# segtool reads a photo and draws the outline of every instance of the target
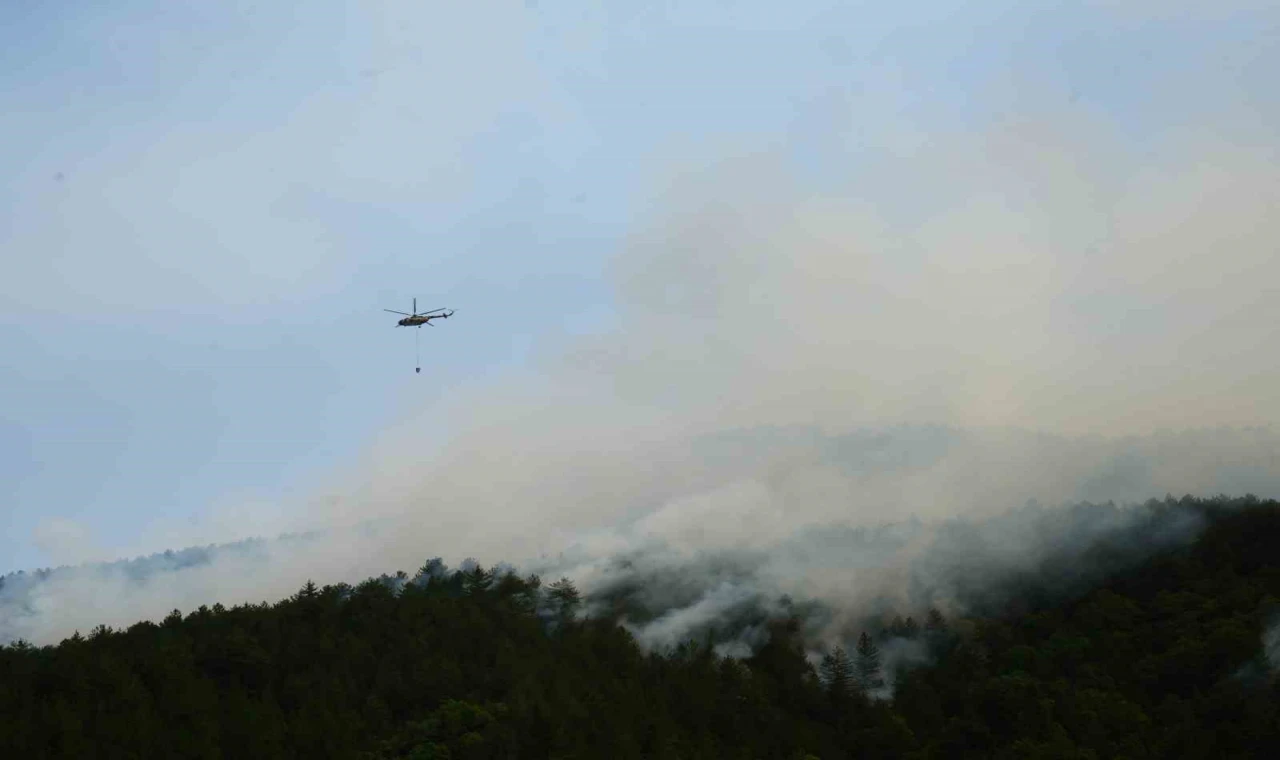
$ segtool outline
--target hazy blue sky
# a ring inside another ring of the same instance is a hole
[[[200,524],[215,510],[269,510],[371,447],[411,400],[459,389],[519,366],[532,348],[565,334],[609,329],[616,297],[607,273],[670,165],[737,144],[778,147],[811,186],[838,195],[892,200],[897,214],[925,214],[937,188],[898,182],[882,168],[887,158],[916,149],[938,130],[979,129],[1030,102],[1049,109],[1077,109],[1113,128],[1125,152],[1141,154],[1162,134],[1224,109],[1266,134],[1275,128],[1280,15],[1264,2],[807,2],[428,2],[192,2],[126,0],[104,3],[15,1],[0,7],[0,478],[0,572],[100,554],[166,549],[163,525]],[[406,309],[415,295],[420,307],[453,306],[457,317],[420,331],[423,373],[414,375],[414,336],[380,308]]]

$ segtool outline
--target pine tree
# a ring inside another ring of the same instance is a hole
[[[844,649],[837,645],[830,653],[824,655],[821,665],[822,678],[829,694],[833,700],[840,700],[845,698],[851,693],[854,682],[854,672],[853,665]]]
[[[901,637],[906,635],[906,623],[900,615],[895,615],[888,629],[888,633],[892,636],[897,637]]]
[[[447,567],[440,557],[436,557],[425,562],[418,570],[414,577],[414,582],[420,585],[424,585],[435,579],[442,577],[447,571]]]
[[[909,615],[904,622],[904,627],[903,636],[909,639],[914,639],[920,634],[920,625]]]
[[[467,594],[473,595],[481,593],[488,589],[494,578],[493,573],[477,563],[473,568],[463,573],[463,587]]]
[[[541,594],[541,580],[535,573],[522,580],[518,580],[514,575],[508,576],[506,583],[516,590],[508,597],[514,609],[527,613],[532,613],[536,611]]]
[[[881,675],[880,651],[869,635],[863,631],[858,641],[856,649],[858,657],[857,664],[857,675],[860,686],[865,690],[869,690],[883,686],[884,682]]]
[[[567,578],[563,577],[549,587],[549,597],[556,606],[558,615],[565,620],[571,618],[581,601],[581,596],[575,585]]]

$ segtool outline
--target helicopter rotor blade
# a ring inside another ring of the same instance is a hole
[[[401,314],[405,316],[413,316],[413,315],[393,310],[384,309],[384,311],[391,312],[389,313]]]

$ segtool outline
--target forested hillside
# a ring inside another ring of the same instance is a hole
[[[433,560],[416,572],[371,579],[354,587],[308,585],[278,604],[203,608],[114,632],[103,627],[48,648],[19,643],[0,649],[0,756],[28,758],[730,758],[962,757],[1071,758],[1264,757],[1280,748],[1280,651],[1280,504],[1252,499],[1166,501],[1160,509],[1202,516],[1206,524],[1196,539],[1130,564],[1102,561],[1113,546],[1048,562],[1036,574],[985,595],[986,603],[945,615],[935,609],[901,609],[848,634],[848,646],[815,653],[799,618],[770,620],[768,640],[744,658],[720,657],[709,641],[692,641],[672,651],[646,652],[616,619],[584,616],[584,600],[570,579],[549,582],[470,564],[452,573]],[[888,673],[887,649],[908,646],[917,654],[902,671]],[[1096,561],[1113,570],[1097,577],[1069,564]],[[1090,584],[1045,584],[1056,573]]]

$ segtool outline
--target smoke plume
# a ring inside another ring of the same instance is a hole
[[[863,130],[865,160],[838,191],[828,191],[779,149],[700,151],[659,160],[641,197],[644,215],[612,262],[617,321],[597,335],[546,339],[528,368],[408,410],[365,456],[294,508],[292,529],[322,531],[302,543],[264,543],[137,579],[120,569],[79,568],[0,598],[3,635],[47,643],[100,623],[120,625],[203,604],[270,600],[291,593],[307,580],[349,582],[441,557],[454,564],[467,556],[573,577],[597,604],[620,604],[641,641],[657,647],[718,626],[726,651],[740,651],[763,636],[762,620],[789,605],[811,605],[814,640],[834,640],[882,610],[977,605],[1013,578],[1035,573],[1049,557],[1078,557],[1083,575],[1107,566],[1085,548],[1115,538],[1114,553],[1138,556],[1194,534],[1195,525],[1170,522],[1155,532],[1133,530],[1143,514],[1101,507],[1061,513],[1065,503],[1139,502],[1166,494],[1280,496],[1280,439],[1275,432],[1280,306],[1270,283],[1280,282],[1280,171],[1273,139],[1236,113],[1150,138],[1138,152],[1104,119],[1022,104],[1006,119],[971,131],[917,128],[910,151],[894,133]]]

